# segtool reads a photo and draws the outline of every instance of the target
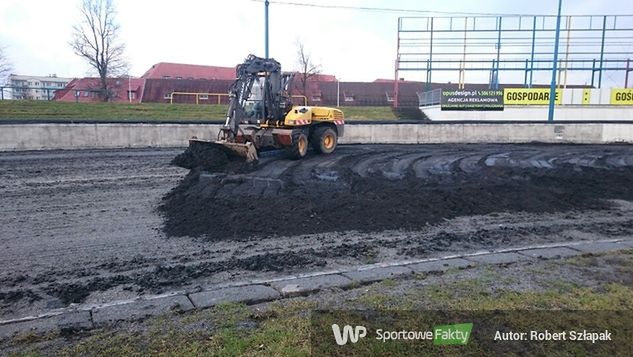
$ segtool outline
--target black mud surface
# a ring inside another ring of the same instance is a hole
[[[206,172],[208,159],[200,167],[188,162],[191,171],[183,181],[166,196],[160,210],[165,216],[164,230],[170,236],[191,236],[213,241],[348,231],[375,232],[398,229],[413,231],[459,216],[483,215],[495,212],[554,212],[604,209],[609,207],[608,199],[633,199],[633,169],[630,164],[629,148],[577,146],[558,146],[524,147],[518,152],[503,152],[510,147],[462,145],[450,147],[424,146],[400,146],[364,148],[354,147],[326,158],[316,156],[300,161],[277,159],[263,160],[256,169],[236,170],[234,165],[228,165],[226,170],[215,164],[212,173]]]
[[[633,146],[513,145],[456,145],[376,146],[340,146],[334,156],[309,155],[305,160],[293,161],[274,153],[265,153],[256,168],[216,157],[201,170],[194,160],[189,171],[169,163],[184,150],[85,150],[46,152],[0,153],[0,320],[32,315],[77,303],[94,304],[180,289],[194,290],[214,284],[268,278],[368,264],[534,244],[593,239],[633,239]]]
[[[172,165],[192,170],[203,170],[207,172],[223,172],[228,173],[247,172],[256,169],[255,165],[247,163],[243,160],[235,155],[230,155],[228,149],[222,150],[220,145],[212,143],[208,144],[195,142],[192,142],[188,148],[183,152],[177,155],[171,162]]]

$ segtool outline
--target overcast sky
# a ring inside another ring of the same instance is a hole
[[[141,76],[153,63],[170,62],[226,66],[233,66],[242,61],[247,54],[252,53],[263,56],[264,3],[248,0],[215,1],[193,0],[166,1],[162,0],[115,0],[121,29],[120,38],[127,46],[126,54],[134,76]],[[284,70],[296,69],[296,42],[301,40],[325,73],[336,75],[343,80],[371,81],[377,78],[393,78],[398,17],[417,14],[306,7],[270,3],[270,55],[282,63]],[[55,74],[68,77],[79,77],[90,74],[88,67],[68,46],[73,24],[80,20],[78,0],[0,0],[0,46],[5,47],[15,73],[33,75]],[[293,0],[316,4],[412,9],[444,12],[556,14],[557,0],[510,1],[506,0],[449,1],[388,0]],[[611,14],[622,13],[623,0],[565,0],[563,14]],[[423,73],[409,75],[409,79],[423,79]]]

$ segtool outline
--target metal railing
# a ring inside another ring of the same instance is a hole
[[[416,92],[417,95],[419,100],[419,106],[421,107],[428,106],[437,105],[441,103],[441,89],[437,89],[433,90],[424,92]]]
[[[199,104],[202,96],[202,100],[207,100],[211,96],[216,96],[217,98],[217,104],[221,104],[221,98],[224,97],[228,97],[228,93],[209,93],[187,92],[182,92],[174,91],[169,94],[170,105],[171,104],[173,104],[174,98],[175,95],[184,96],[195,96],[196,104]]]
[[[53,99],[56,91],[64,89],[64,88],[39,87],[19,86],[6,86],[0,86],[0,100],[6,100],[10,99],[15,100],[49,100],[49,101]],[[37,99],[38,95],[41,91],[41,99]],[[9,94],[5,93],[5,89],[9,91]],[[36,91],[34,96],[32,91]]]
[[[230,96],[228,93],[210,93],[188,92],[182,92],[174,91],[169,94],[170,105],[174,103],[174,95],[191,96],[195,96],[195,100],[196,104],[200,104],[200,100],[209,100],[209,97],[217,97],[217,104],[221,104],[221,98]],[[304,106],[307,106],[308,100],[306,96],[300,95],[292,95],[291,98],[301,98],[304,102]],[[167,99],[167,96],[164,98]]]

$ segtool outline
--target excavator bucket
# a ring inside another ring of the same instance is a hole
[[[247,163],[254,162],[258,160],[258,156],[257,151],[254,145],[250,142],[244,143],[235,143],[221,140],[215,141],[208,141],[196,139],[190,139],[190,147],[192,146],[199,145],[217,148],[222,151],[230,158],[240,158],[244,159]]]

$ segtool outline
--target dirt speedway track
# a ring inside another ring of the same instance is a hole
[[[334,156],[311,156],[301,161],[291,161],[276,153],[264,155],[258,167],[229,172],[199,173],[168,165],[171,159],[183,150],[113,150],[0,153],[0,319],[14,318],[76,303],[96,303],[177,289],[190,289],[211,284],[330,269],[359,264],[434,256],[448,253],[561,241],[633,236],[633,158],[633,146],[529,145],[471,145],[363,146],[341,146]]]

